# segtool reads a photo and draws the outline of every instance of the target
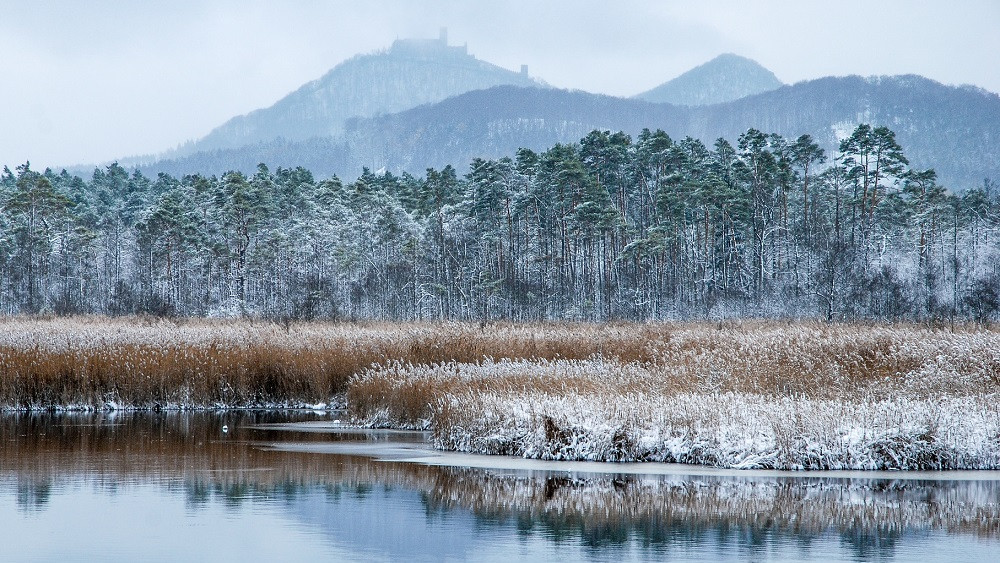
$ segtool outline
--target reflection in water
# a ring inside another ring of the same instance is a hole
[[[93,415],[11,415],[0,417],[0,526],[21,525],[30,530],[33,522],[71,502],[128,504],[142,498],[141,507],[178,502],[179,518],[159,523],[165,535],[179,536],[189,523],[245,522],[250,541],[264,528],[272,534],[292,523],[285,536],[351,557],[428,558],[513,557],[542,559],[567,552],[582,557],[684,558],[689,557],[779,559],[783,558],[870,559],[933,557],[935,545],[944,560],[963,553],[971,558],[1000,548],[1000,482],[991,480],[838,479],[807,477],[774,477],[586,474],[470,469],[373,460],[366,457],[276,451],[253,444],[282,441],[311,442],[369,439],[365,433],[280,432],[255,425],[317,418],[314,414],[230,412]],[[30,545],[19,553],[31,555]]]

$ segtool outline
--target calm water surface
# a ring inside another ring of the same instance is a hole
[[[1000,561],[1000,482],[993,473],[975,473],[955,478],[927,475],[824,477],[675,470],[643,466],[522,464],[513,459],[487,463],[429,453],[420,433],[350,431],[329,423],[334,416],[296,411],[92,415],[3,415],[0,421],[0,561],[160,560],[249,561],[300,559],[325,560],[693,560]]]

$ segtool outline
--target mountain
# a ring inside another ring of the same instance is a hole
[[[449,163],[462,169],[476,156],[494,158],[515,154],[520,147],[543,150],[557,143],[577,142],[590,131],[597,129],[638,133],[644,127],[659,127],[681,136],[689,120],[686,108],[582,92],[551,89],[529,89],[505,86],[463,94],[438,103],[395,114],[348,122],[345,140],[354,162],[374,170],[384,168],[393,171],[423,172],[426,167],[441,167]]]
[[[164,172],[177,176],[195,172],[218,174],[231,169],[253,172],[259,162],[285,167],[304,166],[320,177],[335,174],[343,178],[357,177],[363,168],[422,174],[429,166],[438,168],[451,164],[461,170],[475,157],[495,158],[514,154],[521,146],[541,151],[556,143],[575,142],[594,129],[609,129],[636,132],[647,126],[668,123],[671,131],[680,131],[687,123],[687,109],[674,106],[566,90],[500,86],[489,89],[474,91],[402,112],[370,118],[347,119],[345,133],[337,137],[325,136],[294,142],[281,139],[258,143],[240,148],[200,152],[180,158],[164,160],[141,168],[148,173]]]
[[[446,30],[437,40],[407,39],[396,40],[388,50],[354,57],[336,66],[321,78],[306,84],[269,107],[230,119],[200,140],[186,145],[167,156],[177,157],[198,152],[232,148],[282,138],[288,141],[296,141],[318,136],[336,135],[342,132],[344,120],[354,117],[366,117],[406,110],[419,105],[436,102],[468,91],[506,84],[539,87],[542,83],[528,76],[526,67],[514,72],[477,59],[468,53],[466,46],[448,46]]]
[[[884,125],[896,132],[897,138],[914,168],[935,168],[943,185],[959,189],[981,184],[985,177],[1000,178],[1000,96],[978,89],[946,86],[916,75],[865,78],[856,76],[812,80],[723,104],[689,108],[575,92],[502,87],[480,92],[472,92],[429,106],[353,123],[345,138],[356,167],[422,172],[428,166],[465,165],[475,156],[493,157],[513,154],[519,146],[542,150],[558,142],[576,142],[592,129],[621,130],[634,135],[644,128],[661,128],[676,139],[691,136],[711,145],[719,136],[734,141],[750,127],[792,138],[808,132],[833,157],[841,141],[860,123]]]
[[[691,136],[710,144],[720,136],[733,141],[750,127],[792,138],[808,132],[834,157],[838,145],[860,122],[892,128],[914,168],[936,168],[942,185],[959,190],[980,185],[985,177],[1000,178],[1000,96],[977,88],[947,86],[919,76],[868,77],[849,76],[806,81],[728,103],[697,107],[682,107],[573,91],[503,86],[472,92],[394,114],[348,120],[343,135],[318,137],[302,141],[273,140],[237,149],[204,152],[143,167],[146,172],[164,171],[176,175],[193,172],[220,173],[231,168],[252,172],[258,162],[287,167],[302,165],[320,176],[336,174],[346,179],[357,177],[363,167],[421,174],[428,168],[451,164],[463,171],[473,157],[497,157],[514,154],[518,148],[546,149],[556,143],[576,142],[593,129],[620,130],[635,135],[644,127],[663,129],[676,139]]]
[[[700,106],[727,102],[780,88],[782,84],[773,73],[753,60],[732,54],[723,54],[671,80],[635,97],[646,101],[688,106]]]
[[[834,157],[840,140],[847,137],[861,123],[886,126],[893,131],[914,169],[934,168],[942,185],[957,191],[982,184],[984,178],[1000,179],[1000,96],[982,89],[965,86],[948,86],[917,75],[866,77],[828,77],[799,83],[725,104],[692,109],[688,130],[691,135],[706,140],[721,136],[732,140],[749,127],[792,137],[805,133],[812,135],[826,150],[829,157]]]

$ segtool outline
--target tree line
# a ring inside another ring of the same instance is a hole
[[[763,316],[893,320],[995,319],[1000,311],[1000,195],[991,181],[957,194],[940,185],[933,170],[912,170],[891,129],[862,124],[829,156],[806,134],[792,140],[750,128],[734,144],[720,138],[711,146],[689,137],[676,141],[662,131],[644,130],[637,136],[594,130],[578,142],[496,159],[474,159],[464,174],[450,166],[418,176],[365,170],[355,182],[315,178],[307,169],[257,167],[256,173],[148,177],[115,164],[95,170],[90,179],[22,165],[0,176],[0,311],[4,314],[137,314],[312,319],[637,320]]]

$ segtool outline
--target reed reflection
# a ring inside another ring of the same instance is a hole
[[[114,415],[14,415],[0,417],[0,496],[13,496],[19,511],[45,511],[52,498],[76,487],[88,487],[110,495],[127,494],[131,487],[152,484],[184,499],[189,510],[197,512],[213,505],[236,511],[259,504],[280,505],[292,513],[322,514],[309,520],[321,529],[334,528],[347,511],[382,510],[386,499],[417,497],[425,519],[471,518],[479,528],[512,530],[523,537],[540,537],[553,544],[578,543],[595,552],[632,546],[662,554],[684,547],[736,546],[750,554],[778,543],[808,551],[817,541],[833,537],[853,556],[864,559],[890,557],[905,540],[933,534],[962,535],[996,542],[1000,537],[1000,482],[988,480],[925,480],[603,475],[486,470],[378,461],[365,457],[279,451],[257,446],[265,442],[360,439],[358,435],[278,432],[249,426],[316,418],[308,413],[203,412]],[[316,503],[345,510],[316,511]]]

